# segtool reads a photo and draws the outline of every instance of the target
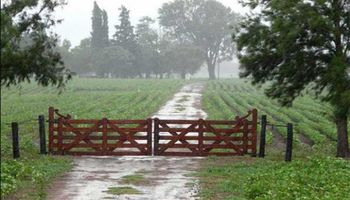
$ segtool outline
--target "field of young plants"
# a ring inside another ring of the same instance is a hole
[[[203,109],[209,114],[209,118],[216,119],[231,119],[236,115],[244,115],[248,109],[257,108],[259,112],[259,116],[266,115],[269,123],[279,125],[285,125],[288,123],[294,123],[295,143],[300,144],[300,143],[315,147],[322,147],[325,151],[327,146],[331,148],[335,145],[336,138],[337,138],[335,125],[332,119],[332,108],[328,105],[322,102],[314,100],[311,95],[307,94],[299,98],[294,102],[293,107],[289,108],[281,107],[277,101],[267,98],[264,94],[263,90],[251,85],[249,82],[237,79],[227,79],[229,80],[215,81],[207,83],[207,88],[204,92],[203,103]],[[286,138],[286,128],[279,126],[269,126],[268,136],[270,142],[273,133],[282,137],[278,138]]]
[[[224,160],[214,157],[204,161],[202,170],[197,174],[200,178],[201,188],[200,196],[204,199],[252,199],[275,200],[284,199],[288,200],[301,199],[350,199],[350,162],[345,160],[335,158],[336,128],[332,120],[331,114],[332,110],[327,104],[314,100],[311,95],[307,94],[295,101],[292,108],[283,108],[275,101],[264,96],[263,89],[259,89],[245,81],[236,79],[209,82],[203,96],[203,108],[211,119],[233,119],[235,115],[244,115],[250,108],[257,108],[260,116],[265,113],[270,124],[284,125],[289,122],[294,124],[294,147],[292,164],[283,162],[286,133],[286,128],[281,126],[268,127],[267,134],[267,156],[263,159],[249,158],[249,157]]]
[[[57,157],[39,156],[38,125],[37,119],[39,114],[44,114],[47,120],[48,107],[53,106],[59,109],[62,114],[69,114],[74,118],[100,118],[105,117],[113,119],[142,119],[147,117],[155,112],[180,88],[183,83],[178,80],[135,80],[101,79],[81,79],[75,78],[70,82],[62,93],[58,96],[59,90],[52,87],[43,88],[33,84],[24,84],[19,88],[13,87],[9,89],[2,89],[1,98],[1,157],[2,161],[1,168],[1,196],[7,195],[19,188],[28,186],[35,182],[37,187],[41,187],[40,185],[52,176],[69,168],[69,160]],[[12,154],[11,143],[11,128],[9,123],[18,121],[19,127],[21,157],[17,162],[11,159]],[[37,198],[35,195],[44,195],[39,193],[34,195],[33,200]],[[37,189],[32,191],[41,191]]]

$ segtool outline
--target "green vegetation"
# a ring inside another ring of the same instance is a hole
[[[311,96],[306,94],[295,101],[292,108],[281,107],[278,102],[267,98],[264,94],[262,89],[258,89],[245,81],[237,79],[230,79],[226,80],[209,82],[203,96],[203,108],[208,114],[210,119],[232,119],[237,115],[245,115],[249,109],[257,108],[259,112],[259,116],[266,114],[269,122],[276,124],[285,124],[291,121],[295,126],[295,142],[297,145],[302,144],[312,145],[313,149],[325,151],[331,150],[331,152],[326,152],[335,154],[334,149],[337,137],[336,127],[332,120],[332,109],[328,104],[313,100]],[[272,130],[286,138],[286,128],[280,127],[269,127],[268,139],[271,143]]]
[[[350,164],[347,160],[325,157],[336,155],[336,128],[331,119],[332,110],[328,104],[313,100],[311,96],[306,94],[295,101],[292,108],[282,108],[276,101],[268,99],[261,90],[244,81],[237,79],[230,80],[212,81],[208,83],[203,96],[203,108],[208,114],[210,119],[232,119],[237,115],[244,116],[249,109],[257,108],[260,116],[266,113],[269,122],[277,124],[285,124],[290,121],[295,124],[294,150],[292,163],[283,163],[283,156],[285,144],[283,140],[286,136],[286,127],[268,127],[267,143],[267,157],[260,159],[247,157],[233,158],[227,162],[221,158],[213,157],[204,162],[203,167],[199,173],[201,188],[200,196],[206,199],[331,199],[350,199]],[[281,135],[282,150],[276,147],[277,134]]]
[[[75,78],[65,89],[62,94],[58,95],[58,89],[51,87],[43,88],[33,84],[25,84],[18,88],[2,89],[1,98],[1,182],[1,196],[6,196],[16,190],[21,185],[28,180],[32,180],[41,171],[44,175],[45,179],[59,172],[69,169],[69,160],[60,157],[42,156],[38,155],[39,150],[38,127],[37,116],[44,113],[47,118],[48,106],[53,106],[61,111],[62,114],[70,114],[74,118],[100,118],[105,117],[113,119],[143,119],[150,116],[176,92],[181,85],[180,81],[174,80],[131,80],[109,79],[83,79]],[[11,136],[11,132],[9,123],[18,121],[19,125],[20,145],[21,157],[18,161],[12,161]],[[47,172],[42,172],[40,166],[45,166],[46,170],[54,170]],[[17,169],[17,165],[20,166],[18,170],[24,173],[12,170],[12,165]]]
[[[125,184],[140,185],[148,184],[149,182],[143,175],[139,174],[133,174],[135,175],[131,175],[123,176],[121,182],[121,183]]]
[[[216,159],[209,159],[205,164],[208,166],[204,168],[198,174],[201,178],[201,182],[202,190],[200,195],[205,199],[258,199],[275,200],[284,199],[288,200],[301,199],[330,199],[335,200],[350,199],[350,162],[345,160],[327,157],[323,158],[308,158],[304,160],[296,160],[291,163],[272,161],[270,158],[257,160],[253,158],[245,158],[245,161],[236,162],[232,160],[221,165],[216,164],[220,161]]]
[[[105,192],[109,194],[117,195],[130,194],[142,194],[141,192],[136,189],[132,187],[126,186],[128,187],[111,187],[107,189],[109,190],[105,191]]]

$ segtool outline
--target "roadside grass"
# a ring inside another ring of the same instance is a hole
[[[125,187],[109,187],[108,190],[104,191],[105,192],[109,194],[116,195],[130,194],[133,195],[131,194],[139,195],[137,194],[141,194],[143,193],[138,190],[132,187],[127,186]]]
[[[134,174],[132,175],[127,175],[122,177],[120,182],[123,184],[142,185],[146,185],[149,184],[149,180],[148,180],[141,174]]]
[[[38,157],[27,158],[23,158],[15,160],[7,160],[1,162],[1,199],[20,199],[37,200],[46,199],[46,190],[50,183],[55,177],[60,175],[72,167],[70,157],[50,156],[36,156]]]
[[[298,159],[290,163],[279,161],[274,161],[268,158],[263,159],[249,158],[242,160],[231,159],[224,162],[217,159],[207,159],[203,164],[204,167],[195,175],[199,176],[201,188],[200,195],[203,199],[214,200],[219,200],[223,199],[227,200],[252,199],[275,200],[284,199],[288,200],[301,199],[332,199],[337,200],[350,199],[350,162],[345,160],[327,157],[310,158]]]

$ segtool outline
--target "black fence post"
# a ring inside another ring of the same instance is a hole
[[[261,118],[261,129],[260,138],[259,153],[259,157],[265,157],[265,152],[266,136],[266,129],[267,121],[267,117],[266,115],[262,115]]]
[[[13,158],[15,159],[20,157],[19,147],[19,143],[18,128],[18,124],[17,122],[13,122],[11,123],[12,133],[12,142],[13,154]]]
[[[45,124],[45,120],[44,115],[39,115],[38,119],[39,123],[39,130],[40,146],[40,154],[47,154],[46,145],[46,141]]]
[[[287,125],[287,139],[286,148],[285,161],[290,162],[292,159],[292,152],[293,136],[293,124],[289,123]]]

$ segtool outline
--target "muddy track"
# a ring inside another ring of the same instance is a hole
[[[111,199],[148,199],[152,200],[193,199],[198,199],[197,194],[197,188],[198,181],[190,175],[199,168],[199,164],[202,158],[194,157],[130,156],[114,157],[108,156],[90,157],[75,157],[73,169],[59,178],[49,187],[47,200],[88,200]],[[201,108],[201,93],[204,87],[204,83],[194,83],[185,86],[156,113],[151,117],[163,119],[196,119],[201,118],[205,119],[207,115]]]

